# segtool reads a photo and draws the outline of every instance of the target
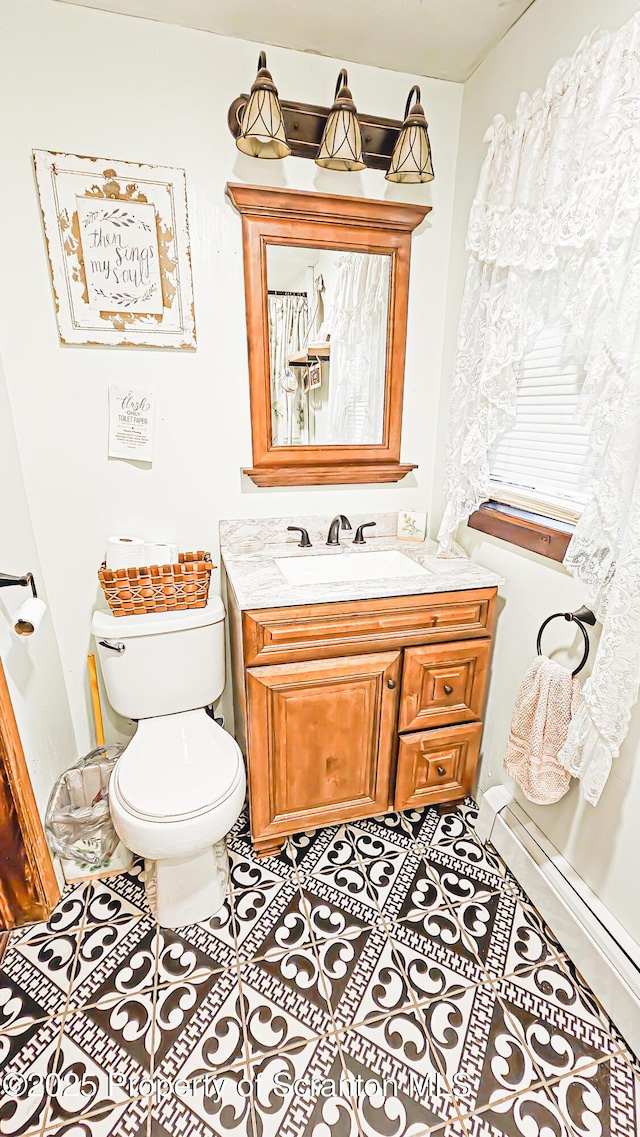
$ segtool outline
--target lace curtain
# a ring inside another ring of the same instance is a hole
[[[330,439],[332,444],[381,444],[383,430],[390,267],[390,256],[362,253],[346,253],[340,258],[332,304],[322,332],[331,339],[330,387],[329,391]]]
[[[489,148],[472,208],[467,240],[469,263],[458,336],[445,473],[445,509],[439,537],[442,555],[453,555],[456,527],[489,496],[489,447],[515,422],[518,363],[549,318],[566,316],[585,349],[586,373],[579,414],[598,457],[591,495],[563,561],[603,626],[592,674],[583,689],[583,701],[560,756],[569,772],[581,779],[584,797],[595,805],[627,731],[640,680],[640,12],[616,33],[598,34],[584,41],[572,59],[555,64],[543,89],[521,97],[512,123],[498,115],[485,137]]]
[[[273,445],[292,445],[299,442],[303,427],[304,409],[301,390],[296,373],[288,369],[289,356],[300,351],[307,345],[308,303],[306,295],[300,294],[283,295],[269,294],[268,300],[271,395]]]

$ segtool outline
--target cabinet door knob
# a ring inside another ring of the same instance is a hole
[[[397,685],[396,681],[394,679],[390,678],[387,681],[387,687],[391,690],[395,689]]]
[[[453,687],[445,684],[444,687],[444,691],[446,695],[451,695],[453,692]]]
[[[438,765],[437,767],[437,771],[438,775],[443,776],[445,775],[446,771],[444,767],[442,765]]]

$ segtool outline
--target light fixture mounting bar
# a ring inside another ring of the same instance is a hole
[[[280,104],[282,109],[287,139],[293,156],[316,160],[330,108],[296,102],[289,102],[281,100]],[[385,171],[389,169],[392,154],[402,125],[401,121],[358,113],[362,136],[363,160],[367,167]],[[243,112],[249,96],[243,93],[231,104],[228,114],[228,126],[234,138],[239,137]]]

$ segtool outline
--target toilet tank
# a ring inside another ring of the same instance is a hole
[[[178,612],[116,617],[111,612],[95,611],[90,629],[96,640],[107,696],[112,707],[122,716],[137,719],[161,716],[204,707],[213,703],[222,693],[225,681],[224,606],[220,597],[211,597],[206,607]]]

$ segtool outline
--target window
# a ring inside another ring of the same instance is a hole
[[[589,446],[589,435],[576,420],[576,410],[584,379],[584,372],[578,344],[565,320],[555,320],[544,328],[522,362],[517,395],[517,416],[515,426],[493,446],[490,456],[491,497],[501,502],[563,521],[575,521],[581,514],[587,499],[595,465],[595,456]]]

